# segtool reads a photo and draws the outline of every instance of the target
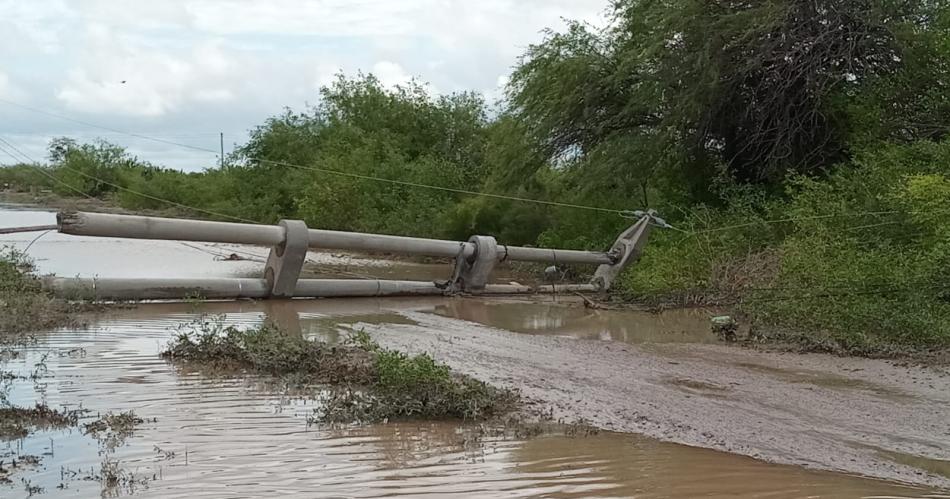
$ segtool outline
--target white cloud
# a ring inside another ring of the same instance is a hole
[[[235,92],[230,87],[237,65],[222,49],[217,41],[204,42],[191,50],[181,53],[144,46],[139,42],[102,25],[91,25],[87,32],[87,41],[79,57],[80,63],[69,71],[56,96],[71,109],[88,113],[154,117],[178,110],[190,100],[220,102],[227,102],[235,97]]]
[[[400,85],[404,85],[410,82],[412,78],[403,67],[396,63],[389,61],[381,61],[373,65],[371,72],[379,79],[382,85],[390,88]]]
[[[26,92],[17,85],[12,82],[9,76],[4,72],[0,72],[0,98],[16,101],[22,100],[26,98]]]
[[[503,86],[511,69],[528,45],[539,41],[544,27],[562,28],[562,18],[579,18],[597,23],[609,0],[148,0],[0,0],[0,96],[67,114],[95,114],[82,118],[114,128],[137,131],[193,133],[250,128],[287,106],[297,109],[318,99],[317,88],[332,82],[338,73],[374,72],[386,86],[403,84],[416,77],[434,91],[480,90],[490,103],[503,96]],[[0,133],[29,129],[52,135],[76,130],[47,117],[34,116],[0,123]],[[168,151],[168,158],[180,163],[179,153]],[[145,158],[161,164],[166,158],[150,156]]]
[[[0,0],[0,35],[0,56],[11,55],[23,55],[30,52],[49,54],[58,52],[63,48],[64,40],[70,32],[65,28],[77,18],[76,12],[63,0],[51,0],[43,2],[16,0]]]

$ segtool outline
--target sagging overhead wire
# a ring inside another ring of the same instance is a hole
[[[268,164],[357,179],[374,181],[409,187],[420,188],[460,194],[552,206],[586,210],[621,215],[631,212],[627,210],[621,210],[584,205],[528,198],[446,187],[368,175],[359,174],[262,158],[248,157],[247,160]],[[69,117],[24,105],[0,98],[0,102],[29,111],[83,125],[137,138],[218,155],[219,151],[207,148],[172,141],[137,133],[129,132]]]
[[[59,184],[91,200],[99,201],[98,199],[88,194],[82,190],[60,179],[48,172],[38,165],[38,163],[8,141],[0,137],[0,144],[4,144],[19,154],[23,158],[19,158],[1,146],[0,147],[5,153],[18,162],[22,162],[33,167],[38,172],[54,182]]]
[[[643,211],[622,210],[585,205],[466,190],[341,171],[263,158],[247,157],[248,160],[260,163],[358,179],[467,195],[543,205],[615,214],[625,218],[636,218],[643,215]],[[720,232],[766,224],[773,224],[836,218],[856,218],[874,216],[894,215],[908,212],[892,211],[871,211],[854,213],[839,213],[756,221],[695,231],[684,230],[670,225],[654,214],[653,221],[654,225],[673,230],[689,236]],[[0,98],[0,102],[22,109],[55,118],[119,134],[197,151],[218,155],[219,151],[109,127],[36,108]],[[128,189],[102,180],[87,174],[73,170],[80,174],[97,180],[118,189],[161,202],[222,218],[249,223],[260,223],[245,219],[185,205]]]
[[[76,169],[63,165],[62,168],[88,178],[92,179],[119,190],[126,192],[159,202],[163,202],[177,207],[201,213],[215,217],[251,224],[260,224],[260,222],[196,207],[191,206],[137,191],[104,180]]]
[[[245,223],[258,224],[259,222],[191,206],[137,191],[108,181],[62,164],[61,168],[79,175],[128,193],[181,208],[204,214]],[[38,172],[57,183],[91,200],[100,201],[99,199],[76,187],[71,185],[39,167],[36,161],[5,139],[0,136],[0,144],[5,144],[20,155],[23,159],[19,158],[5,149],[2,149],[16,161],[22,161],[34,167]]]

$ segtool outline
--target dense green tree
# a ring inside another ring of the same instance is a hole
[[[907,140],[939,136],[947,129],[950,78],[946,3],[942,2],[874,0],[615,0],[612,4],[612,23],[601,32],[575,22],[563,33],[549,33],[545,42],[531,47],[513,75],[510,94],[513,107],[554,158],[594,170],[596,178],[613,178],[618,187],[633,193],[655,183],[686,183],[695,198],[701,199],[720,163],[734,179],[746,182],[779,182],[790,172],[811,172],[848,157],[848,138],[857,130],[855,112],[883,117],[875,128],[878,137],[900,136]]]
[[[61,181],[54,185],[54,190],[60,194],[71,196],[76,195],[77,191],[89,196],[98,197],[114,193],[125,184],[123,175],[133,169],[147,166],[121,147],[102,140],[81,144],[69,138],[56,138],[51,141],[48,150],[50,162],[55,171],[55,176]]]
[[[231,167],[237,179],[235,196],[246,196],[249,207],[262,203],[280,208],[273,214],[297,214],[315,227],[429,235],[445,235],[450,225],[446,213],[459,200],[459,195],[446,191],[375,180],[369,177],[454,189],[479,190],[482,181],[488,121],[483,100],[473,92],[433,97],[422,84],[413,83],[387,90],[374,76],[361,76],[354,79],[341,78],[321,90],[320,103],[303,113],[288,112],[270,120],[253,132],[251,139],[239,152],[240,166]]]

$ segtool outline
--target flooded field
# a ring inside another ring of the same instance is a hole
[[[90,319],[89,327],[38,334],[35,343],[1,355],[7,403],[28,407],[41,401],[54,408],[83,409],[79,427],[41,432],[0,443],[0,469],[19,455],[22,469],[0,486],[0,497],[381,497],[390,495],[507,497],[945,497],[933,489],[769,463],[719,451],[663,442],[628,432],[567,435],[559,429],[534,438],[523,438],[499,428],[458,422],[393,422],[361,427],[322,427],[307,423],[318,402],[258,376],[214,376],[182,370],[160,359],[158,353],[175,333],[197,319],[213,315],[227,325],[248,326],[271,322],[293,333],[335,342],[352,330],[366,330],[388,342],[433,352],[455,367],[491,381],[524,387],[528,396],[559,391],[608,419],[645,422],[598,401],[615,380],[578,370],[572,355],[590,355],[633,387],[648,389],[660,398],[635,397],[671,411],[692,411],[698,433],[704,411],[715,416],[722,407],[739,407],[735,420],[756,430],[754,420],[774,419],[798,431],[796,421],[784,411],[770,411],[735,398],[747,379],[722,372],[774,380],[775,397],[791,397],[810,388],[866,397],[878,404],[927,404],[919,390],[897,387],[886,375],[871,379],[832,375],[807,363],[791,366],[753,353],[728,356],[707,330],[710,311],[678,311],[658,316],[639,312],[592,311],[563,296],[542,302],[448,298],[146,304],[116,309]],[[257,270],[255,261],[223,261],[213,254],[221,249],[173,242],[94,240],[49,234],[34,243],[30,251],[42,272],[101,276],[234,276]],[[895,426],[896,437],[939,448],[934,452],[903,452],[914,447],[883,444],[870,451],[900,466],[915,467],[938,478],[945,470],[933,456],[949,437],[927,427],[920,430],[931,441],[901,427],[899,421],[881,423]],[[96,440],[81,429],[100,415],[132,410],[144,421],[132,432]],[[831,416],[814,417],[812,432],[835,446],[849,438],[859,446],[862,434],[877,432],[879,411],[855,423],[860,427],[828,429]],[[358,258],[342,255],[312,255],[328,264],[372,273],[388,265],[373,259],[363,267]],[[0,211],[0,226],[50,223],[50,213]],[[0,236],[22,250],[37,234]],[[496,363],[501,349],[514,360],[524,353],[532,359],[512,367],[511,362]],[[577,407],[559,404],[557,410],[590,418]],[[943,405],[926,414],[939,429]],[[621,358],[634,349],[653,360]],[[702,378],[685,369],[701,361]],[[947,381],[930,379],[931,388],[940,392]],[[776,452],[798,452],[774,442]],[[856,399],[858,410],[867,409],[865,398]],[[600,425],[630,432],[628,425]],[[900,419],[904,414],[896,409],[888,417]],[[38,457],[24,466],[22,456]],[[809,464],[823,468],[818,456]]]

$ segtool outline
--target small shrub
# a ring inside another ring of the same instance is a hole
[[[77,309],[60,300],[55,299],[43,290],[40,280],[34,275],[32,262],[23,254],[11,248],[0,248],[0,342],[12,339],[2,334],[7,333],[14,335],[66,325],[74,321],[72,313]]]

